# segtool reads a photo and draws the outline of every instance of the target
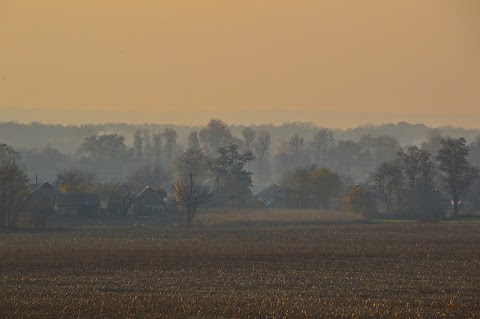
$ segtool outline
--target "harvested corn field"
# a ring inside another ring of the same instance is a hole
[[[14,233],[0,234],[0,318],[83,318],[87,317],[114,318],[365,318],[429,318],[471,318],[480,316],[480,224],[355,224],[351,225],[333,225],[262,227],[169,228],[160,230],[144,228],[108,228],[65,230],[31,233]]]

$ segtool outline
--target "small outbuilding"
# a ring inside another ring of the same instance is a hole
[[[58,215],[63,216],[94,216],[98,215],[100,204],[101,206],[99,194],[91,193],[59,193],[56,199],[55,204],[55,210]]]
[[[256,196],[259,201],[264,203],[265,206],[270,207],[274,207],[278,206],[285,196],[285,190],[281,187],[273,183],[273,184],[269,186],[257,194]]]
[[[147,187],[135,196],[133,204],[134,209],[134,213],[138,215],[145,215],[154,214],[164,210],[166,210],[166,200],[165,202],[166,193],[163,191],[154,191],[151,187],[147,186]]]

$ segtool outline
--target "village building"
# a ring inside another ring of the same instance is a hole
[[[55,211],[58,215],[63,216],[94,216],[98,215],[100,204],[100,195],[93,193],[59,193],[56,199],[55,204]]]
[[[269,186],[260,192],[256,195],[257,199],[265,205],[263,206],[270,207],[278,207],[285,204],[285,197],[286,191],[281,187],[273,183],[273,184]]]
[[[162,211],[166,210],[166,200],[165,202],[166,193],[163,191],[154,191],[151,187],[147,186],[147,187],[135,196],[133,203],[133,208],[134,214],[139,215],[147,215],[156,214]]]
[[[55,213],[54,209],[55,201],[58,196],[59,192],[53,185],[46,181],[41,184],[41,185],[37,187],[27,196],[26,201],[28,207],[35,207],[35,210],[42,215],[45,216],[51,215]]]

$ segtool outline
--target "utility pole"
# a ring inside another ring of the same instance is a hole
[[[36,174],[35,177],[35,190],[39,189],[38,188],[38,174]]]
[[[193,189],[193,174],[191,171],[189,175],[190,177],[190,193],[192,193]]]
[[[219,207],[219,194],[218,189],[219,179],[219,175],[218,177],[217,175],[215,184],[216,190],[216,206],[218,210]]]
[[[191,171],[189,175],[190,179],[190,185],[189,190],[190,196],[190,200],[192,200],[193,196],[193,172]]]

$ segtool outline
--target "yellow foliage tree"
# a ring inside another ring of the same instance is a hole
[[[376,209],[375,200],[363,185],[357,185],[349,192],[343,197],[343,204],[344,210],[348,212],[361,214],[365,216],[369,216],[375,213]]]

